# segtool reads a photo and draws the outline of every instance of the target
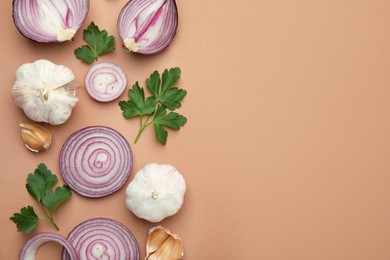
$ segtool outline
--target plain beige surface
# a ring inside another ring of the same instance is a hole
[[[117,37],[116,51],[104,56],[99,60],[114,62],[125,69],[130,86],[137,80],[142,82],[153,70],[179,66],[183,69],[179,86],[189,91],[179,111],[188,117],[188,124],[178,132],[170,131],[167,146],[162,146],[155,141],[152,127],[146,130],[136,145],[132,144],[134,155],[134,167],[128,183],[137,171],[149,162],[169,163],[177,167],[185,177],[188,187],[183,207],[179,213],[161,223],[183,238],[186,260],[216,259],[221,260],[251,259],[268,260],[386,260],[390,259],[390,33],[390,0],[344,0],[322,1],[316,0],[230,1],[214,0],[178,1],[179,17],[179,30],[171,46],[160,54],[148,57],[129,54],[121,48],[116,26],[117,16],[126,0],[92,0],[90,11],[82,29],[92,21]],[[11,0],[2,0],[0,4],[1,38],[0,80],[1,84],[1,161],[0,260],[17,259],[19,250],[29,236],[17,232],[9,217],[23,206],[34,203],[24,187],[27,174],[42,161],[59,176],[58,155],[63,142],[74,131],[89,125],[105,125],[118,129],[131,143],[137,133],[138,120],[124,120],[116,102],[104,104],[93,101],[81,87],[77,92],[80,100],[68,122],[60,126],[48,126],[55,138],[51,149],[41,154],[32,154],[23,147],[18,130],[18,123],[27,121],[22,111],[13,104],[10,94],[17,68],[24,63],[43,58],[69,67],[75,72],[77,81],[82,82],[89,67],[73,57],[73,50],[83,44],[81,30],[72,42],[57,44],[42,44],[31,42],[20,35],[11,21]],[[139,242],[142,259],[144,255],[146,231],[155,224],[138,219],[128,211],[124,203],[125,187],[114,195],[97,200],[84,198],[76,194],[55,215],[61,234],[66,235],[81,221],[94,217],[110,217],[123,223],[131,230]],[[45,244],[39,252],[38,259],[58,259],[61,249],[57,244]],[[51,226],[41,222],[36,232],[55,231]]]

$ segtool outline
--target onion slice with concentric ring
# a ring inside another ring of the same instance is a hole
[[[109,62],[102,62],[94,65],[90,68],[85,78],[85,83],[86,89],[89,95],[94,99],[101,102],[106,102],[113,101],[121,95],[125,89],[127,82],[126,76],[122,69],[117,65],[113,64]]]
[[[70,233],[67,239],[74,247],[79,257],[78,260],[97,259],[124,260],[139,260],[139,248],[136,239],[127,227],[115,220],[107,218],[94,218],[83,222],[74,228]],[[70,260],[69,254],[64,250],[62,254],[62,260]]]
[[[175,0],[131,0],[124,6],[119,15],[118,20],[118,31],[123,43],[124,47],[129,51],[144,54],[152,54],[160,52],[168,46],[176,34],[178,23],[178,13]]]
[[[22,35],[32,40],[39,42],[61,42],[71,40],[83,23],[88,13],[89,7],[89,0],[58,0],[54,1],[40,0],[13,0],[13,18],[15,25]]]
[[[75,249],[71,244],[70,242],[60,235],[54,233],[44,232],[31,237],[29,240],[28,239],[20,251],[19,260],[34,260],[37,252],[40,246],[45,243],[48,242],[52,241],[57,242],[64,246],[64,251],[67,255],[69,260],[78,260],[77,254]]]
[[[77,131],[70,135],[61,148],[59,162],[60,170],[65,181],[69,185],[71,189],[83,196],[94,198],[106,196],[115,192],[121,188],[129,177],[132,167],[132,153],[130,145],[124,137],[116,130],[105,126],[90,126]]]

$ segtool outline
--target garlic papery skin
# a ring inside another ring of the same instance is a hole
[[[25,145],[30,151],[34,152],[38,152],[46,150],[50,147],[52,140],[52,135],[47,129],[35,124],[31,123],[20,123],[20,126],[21,136],[23,140]]]
[[[158,222],[177,213],[181,207],[183,203],[186,190],[186,184],[183,177],[172,165],[152,163],[147,165],[142,169],[137,172],[135,176],[126,189],[126,204],[129,210],[133,212],[138,217],[151,222]]]
[[[164,259],[174,260],[181,259],[184,254],[183,251],[183,245],[181,240],[179,236],[171,233],[169,229],[161,226],[157,226],[149,230],[146,245],[146,255],[145,260],[166,260]]]
[[[16,72],[16,81],[12,88],[12,97],[16,105],[22,108],[27,117],[36,122],[43,122],[55,125],[63,124],[70,116],[74,107],[78,100],[75,88],[72,82],[75,77],[71,70],[64,66],[55,64],[47,60],[38,60],[33,63],[28,63],[19,67]]]

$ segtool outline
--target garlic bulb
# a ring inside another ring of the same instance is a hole
[[[52,136],[50,132],[46,129],[38,125],[30,123],[20,123],[20,126],[21,136],[23,140],[25,145],[29,150],[34,152],[38,152],[46,150],[50,147],[52,140]]]
[[[147,165],[137,173],[126,189],[126,205],[137,217],[145,219],[151,222],[158,222],[177,213],[182,206],[186,187],[185,181],[183,177],[173,166],[166,164],[160,164],[152,163]]]
[[[45,122],[54,125],[58,125],[64,123],[69,117],[78,99],[76,96],[75,86],[71,83],[75,77],[71,70],[64,66],[55,64],[47,60],[38,60],[33,63],[28,63],[19,67],[16,72],[16,81],[12,88],[12,97],[16,105],[22,108],[27,117],[36,122]]]
[[[149,230],[146,245],[146,255],[145,260],[150,260],[165,259],[174,260],[181,259],[183,255],[183,247],[182,242],[179,236],[171,233],[168,229],[161,226],[157,226]]]

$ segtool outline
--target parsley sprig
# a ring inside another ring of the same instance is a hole
[[[83,30],[83,36],[84,40],[88,43],[88,45],[84,45],[76,49],[74,52],[77,58],[89,64],[90,64],[95,60],[97,61],[99,56],[111,51],[115,50],[114,44],[115,40],[114,36],[108,35],[108,32],[105,30],[100,31],[99,27],[94,24],[94,22],[90,22],[92,23],[87,27],[88,28]]]
[[[135,117],[140,117],[140,129],[134,141],[136,143],[145,128],[152,124],[154,125],[156,139],[163,144],[166,144],[168,135],[166,128],[170,128],[174,130],[178,130],[187,123],[186,117],[172,111],[181,107],[181,102],[187,94],[187,91],[173,86],[180,78],[181,70],[177,67],[169,69],[165,69],[161,77],[158,71],[154,71],[146,81],[146,86],[148,90],[152,95],[145,99],[145,94],[144,89],[139,86],[137,81],[128,92],[129,101],[120,101],[119,106],[123,112],[123,116],[127,119]]]
[[[53,190],[53,186],[58,182],[58,178],[47,168],[45,164],[40,163],[33,173],[30,173],[27,178],[26,188],[30,195],[37,201],[39,206],[46,218],[44,219],[39,218],[35,212],[32,206],[23,207],[20,211],[20,213],[14,213],[12,217],[10,218],[17,226],[18,231],[23,231],[28,234],[36,228],[36,225],[39,220],[49,222],[58,230],[59,229],[53,218],[53,214],[60,205],[70,199],[72,194],[68,186],[64,185]]]

